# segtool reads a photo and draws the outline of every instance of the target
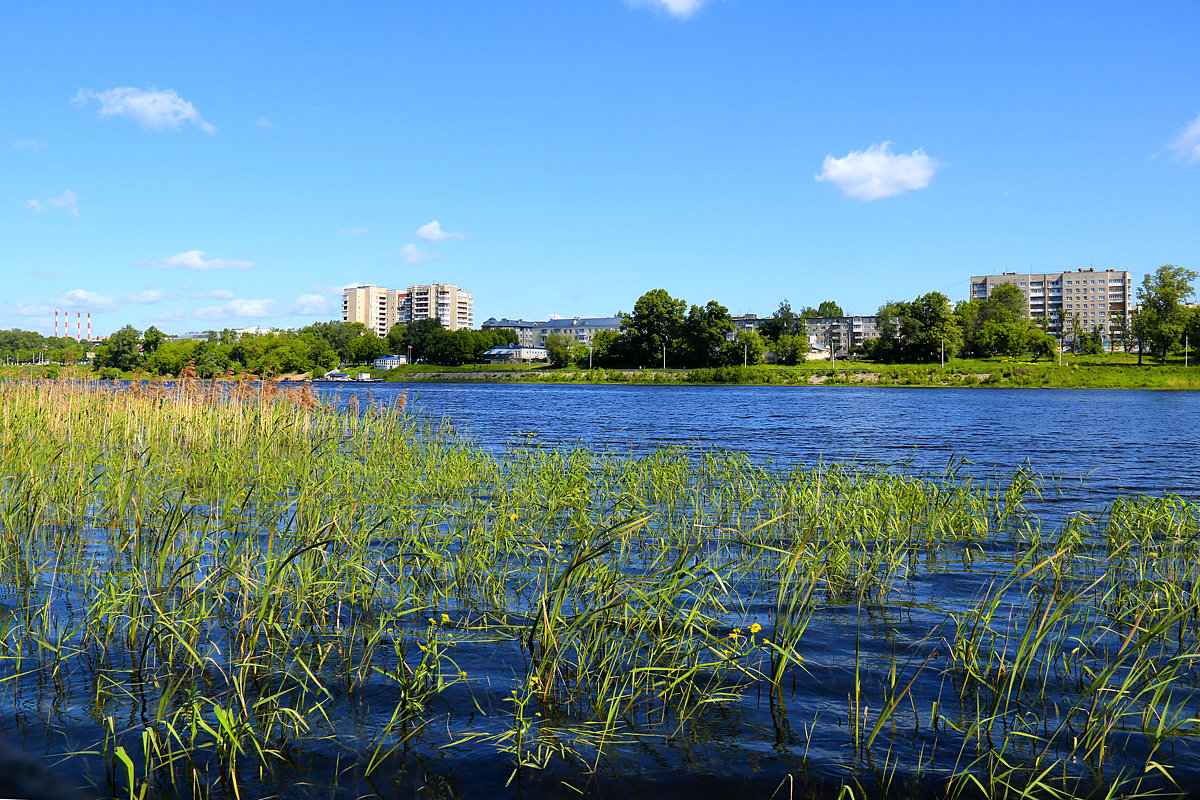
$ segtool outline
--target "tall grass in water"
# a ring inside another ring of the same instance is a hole
[[[793,778],[810,762],[846,767],[846,793],[1053,796],[1175,791],[1196,752],[1199,511],[1179,497],[1123,499],[1102,513],[1069,515],[1048,529],[1026,507],[1042,486],[1028,470],[989,484],[963,478],[956,467],[927,478],[826,463],[780,473],[733,453],[666,449],[644,457],[519,447],[495,457],[397,405],[340,412],[306,393],[253,382],[204,384],[186,379],[174,385],[113,389],[78,383],[0,384],[0,728],[38,739],[115,796],[252,796],[293,793],[316,774],[372,792],[416,755],[493,752],[510,761],[513,780],[554,763],[601,771],[638,753],[717,747],[764,738]]]

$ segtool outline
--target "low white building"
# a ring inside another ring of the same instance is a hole
[[[498,346],[490,349],[483,354],[483,359],[489,363],[518,363],[545,362],[549,360],[548,350],[542,347],[502,346]]]
[[[388,355],[374,360],[373,365],[374,369],[393,369],[407,364],[407,357],[403,355]]]

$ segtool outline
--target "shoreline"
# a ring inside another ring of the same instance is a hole
[[[938,366],[857,364],[848,368],[832,367],[819,368],[767,366],[688,369],[546,369],[426,368],[401,367],[391,370],[359,369],[371,375],[371,381],[331,381],[309,378],[306,372],[268,378],[270,382],[282,385],[374,385],[382,383],[533,383],[553,385],[734,386],[962,388],[1079,389],[1200,391],[1200,366],[1100,364],[1064,365],[1013,362],[993,365],[977,363],[943,368]],[[61,367],[53,371],[25,367],[0,370],[0,380],[102,380],[85,367]],[[123,373],[120,380],[177,381],[176,377]],[[237,381],[239,376],[222,376],[201,381]]]

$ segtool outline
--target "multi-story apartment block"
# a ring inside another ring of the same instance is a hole
[[[498,319],[491,317],[480,326],[485,331],[508,329],[515,331],[518,337],[518,346],[526,348],[536,347],[537,327],[539,323],[522,320]]]
[[[408,324],[418,319],[439,318],[443,327],[452,330],[473,327],[473,301],[470,293],[450,284],[426,284],[411,286],[402,291],[373,285],[351,286],[343,291],[342,321],[362,323],[383,338],[395,324]]]
[[[971,280],[971,300],[988,298],[997,285],[1008,283],[1018,286],[1025,296],[1025,317],[1045,326],[1052,333],[1062,333],[1062,321],[1068,326],[1077,318],[1082,328],[1087,331],[1097,328],[1107,337],[1114,329],[1127,327],[1132,306],[1132,284],[1130,272],[1121,270],[1097,270],[1093,268],[1081,268],[1072,272],[1034,274],[1004,273],[999,275],[973,276]]]
[[[740,331],[752,331],[757,329],[759,325],[763,320],[753,313],[749,313],[731,317],[734,324],[735,332]],[[732,335],[727,337],[732,339]]]
[[[864,316],[818,317],[804,320],[810,342],[839,355],[849,354],[853,349],[860,347],[868,340],[878,337],[877,316]]]
[[[590,347],[597,332],[605,330],[620,331],[622,321],[620,317],[605,317],[591,318],[576,317],[549,320],[535,324],[534,347],[545,347],[547,338],[550,334],[560,334],[565,335],[577,342]]]
[[[400,307],[403,303],[402,292],[375,285],[361,285],[344,288],[343,294],[342,321],[362,323],[381,337],[386,336],[390,328],[396,324]]]
[[[450,330],[469,329],[473,327],[473,300],[471,294],[453,285],[437,283],[411,286],[407,289],[409,308],[405,323],[428,318],[439,318],[443,327]]]

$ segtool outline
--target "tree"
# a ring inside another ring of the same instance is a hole
[[[1176,347],[1181,339],[1186,321],[1186,310],[1184,304],[1193,292],[1192,282],[1197,278],[1197,272],[1174,265],[1160,266],[1154,273],[1148,273],[1137,291],[1137,298],[1142,310],[1143,323],[1151,351],[1159,357],[1161,363],[1165,363],[1168,352]]]
[[[873,358],[887,362],[920,362],[939,361],[944,353],[951,356],[959,352],[963,341],[962,326],[946,295],[932,291],[909,302],[896,302],[885,304],[877,313],[878,338],[871,344],[870,353]],[[982,314],[974,314],[976,321]]]
[[[816,310],[816,316],[821,318],[840,317],[845,316],[842,307],[834,301],[830,300],[825,300],[820,303]]]
[[[1097,355],[1103,352],[1102,338],[1099,326],[1094,326],[1092,331],[1084,333],[1080,336],[1077,345],[1077,353],[1085,355]]]
[[[413,362],[426,358],[428,346],[432,336],[438,331],[442,330],[442,324],[440,319],[435,317],[417,320],[407,325],[403,334],[403,343],[405,348],[412,348],[411,353]]]
[[[159,347],[165,339],[165,334],[153,325],[144,332],[142,337],[143,343],[143,351],[148,356],[153,354]]]
[[[131,370],[140,363],[139,342],[142,334],[130,325],[126,325],[111,335],[106,342],[98,347],[95,362],[95,368],[111,367],[123,371]]]
[[[1185,326],[1185,333],[1187,346],[1189,354],[1195,352],[1197,346],[1200,346],[1200,308],[1188,309],[1187,320]]]
[[[609,330],[599,330],[594,335],[592,341],[592,361],[595,366],[609,366],[621,363],[624,358],[625,344],[625,337],[617,331]]]
[[[200,343],[195,355],[195,371],[200,378],[209,379],[228,370],[231,364],[230,352],[232,348],[228,345],[221,345],[218,340]],[[285,369],[278,369],[273,372],[277,374],[283,373]]]
[[[765,350],[765,346],[762,336],[755,330],[739,330],[734,338],[722,344],[718,352],[718,360],[720,364],[728,366],[741,365],[756,365],[762,363]]]
[[[726,307],[714,301],[710,301],[703,307],[692,305],[684,324],[683,342],[689,366],[710,366],[715,358],[718,350],[735,328],[733,321]]]
[[[996,285],[989,297],[959,304],[955,313],[960,328],[965,351],[979,357],[999,356],[1019,357],[1035,346],[1044,354],[1045,347],[1040,343],[1045,333],[1042,327],[1025,317],[1025,296],[1018,287],[1010,283]]]
[[[362,323],[352,323],[340,321],[316,322],[297,331],[302,335],[315,335],[325,340],[342,361],[350,361],[350,344],[354,339],[366,334],[368,328]]]
[[[684,316],[687,306],[685,300],[672,298],[664,289],[656,289],[643,294],[635,304],[632,314],[622,316],[622,332],[627,338],[629,354],[638,366],[651,366],[662,363],[665,351],[669,349],[671,358],[678,360],[680,356],[678,344],[684,325]]]
[[[1054,338],[1050,333],[1042,332],[1034,336],[1027,346],[1028,351],[1032,354],[1034,362],[1044,357],[1051,360],[1057,352],[1058,348]]]
[[[778,341],[781,336],[788,335],[794,335],[798,333],[798,329],[804,325],[803,319],[793,311],[789,301],[785,298],[781,301],[777,310],[768,318],[762,321],[758,326],[759,333],[764,337],[773,341]]]
[[[364,335],[353,339],[350,344],[350,362],[358,364],[370,364],[377,358],[388,355],[388,341],[380,338],[373,332],[369,331]]]
[[[551,366],[560,368],[569,366],[572,360],[572,350],[574,342],[568,335],[559,333],[551,333],[546,340],[546,347]]]
[[[784,334],[776,339],[775,350],[777,362],[787,365],[795,365],[805,359],[810,348],[808,339],[806,335]]]

